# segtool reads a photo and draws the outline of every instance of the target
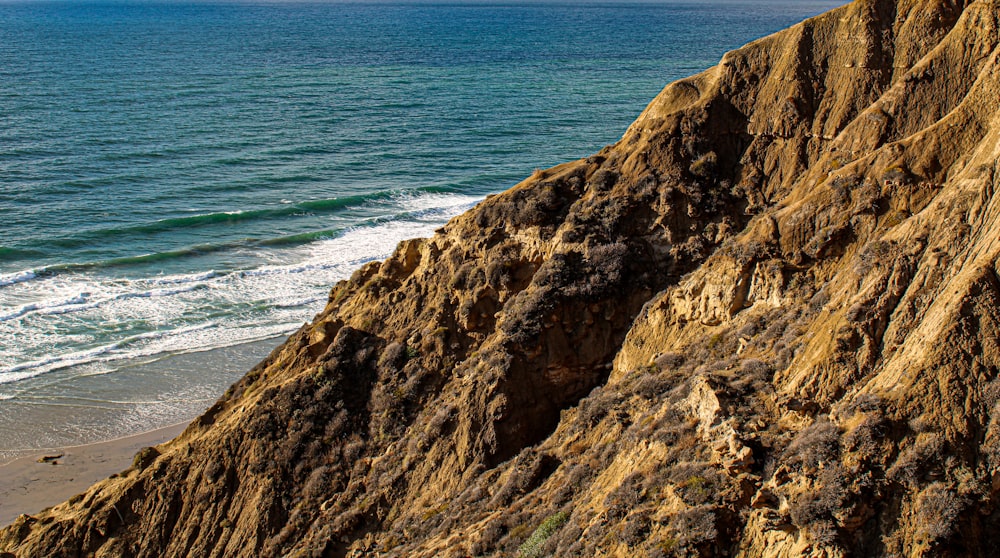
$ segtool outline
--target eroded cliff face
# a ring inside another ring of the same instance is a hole
[[[253,370],[176,440],[138,455],[133,467],[57,507],[21,519],[0,533],[0,550],[23,556],[671,556],[992,555],[1000,540],[1000,198],[996,193],[1000,156],[1000,3],[993,1],[861,0],[725,55],[718,67],[666,87],[616,144],[591,157],[540,172],[455,219],[430,239],[403,242],[388,261],[368,265],[334,288],[326,309]]]

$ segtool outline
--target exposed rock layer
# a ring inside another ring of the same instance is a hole
[[[1000,198],[996,193],[1000,156],[1000,3],[994,1],[860,0],[727,54],[717,67],[666,87],[616,144],[589,158],[542,171],[452,221],[431,239],[404,242],[387,262],[369,264],[332,291],[327,309],[254,369],[178,439],[137,456],[134,467],[62,505],[21,519],[0,533],[0,549],[18,556],[267,556],[668,555],[821,556],[870,555],[987,556],[1000,544],[1000,343]]]

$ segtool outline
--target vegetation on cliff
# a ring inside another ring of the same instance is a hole
[[[327,308],[246,376],[176,440],[138,455],[133,468],[50,510],[21,519],[0,533],[0,549],[21,556],[700,556],[991,555],[1000,542],[1000,198],[996,193],[1000,153],[1000,2],[980,0],[861,0],[729,53],[711,70],[667,86],[618,142],[585,159],[544,170],[452,221],[432,238],[403,242],[388,261],[369,264],[332,290]]]

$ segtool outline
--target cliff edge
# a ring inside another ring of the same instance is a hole
[[[1000,544],[1000,242],[1000,1],[858,0],[725,55],[718,66],[664,88],[618,142],[590,157],[541,171],[452,221],[431,238],[403,242],[387,261],[368,264],[332,290],[327,308],[243,378],[176,440],[137,454],[133,467],[58,506],[20,519],[0,532],[0,551],[19,556],[704,556],[991,556]]]

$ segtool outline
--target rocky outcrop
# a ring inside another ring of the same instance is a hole
[[[666,87],[617,143],[588,158],[540,172],[455,219],[429,239],[403,242],[388,261],[368,264],[332,290],[327,308],[262,362],[176,440],[138,455],[133,467],[63,504],[18,521],[0,533],[0,550],[19,556],[572,556],[710,556],[991,556],[1000,532],[1000,198],[996,193],[1000,154],[1000,3],[992,1],[859,0],[725,55],[717,67]]]

